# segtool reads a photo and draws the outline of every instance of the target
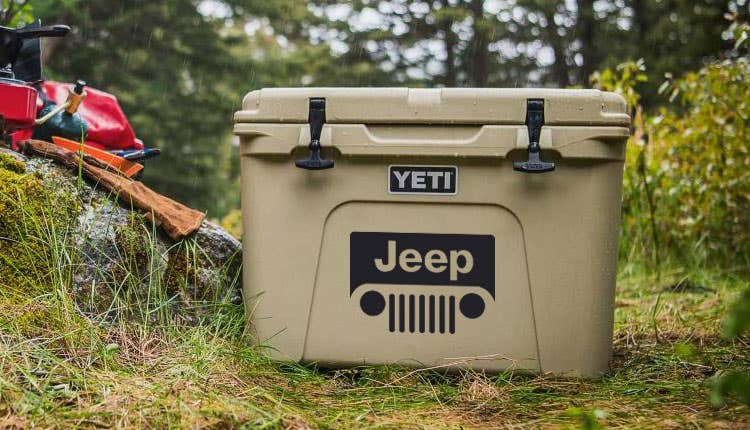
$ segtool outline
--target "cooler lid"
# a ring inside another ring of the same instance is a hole
[[[510,125],[525,124],[527,99],[545,99],[545,125],[616,126],[628,126],[630,121],[625,100],[615,93],[580,89],[530,89],[456,88],[420,89],[406,88],[330,88],[270,88],[249,92],[243,100],[243,109],[235,113],[234,119],[235,123],[306,123],[308,119],[310,98],[326,98],[326,123],[403,124],[493,124]]]

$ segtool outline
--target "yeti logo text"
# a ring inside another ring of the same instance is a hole
[[[406,249],[397,254],[397,242],[394,240],[389,240],[387,245],[388,251],[386,259],[380,258],[374,259],[375,267],[381,272],[390,272],[398,266],[402,270],[410,273],[417,272],[423,268],[433,273],[441,273],[448,269],[450,281],[457,281],[459,273],[464,274],[471,272],[474,264],[474,260],[472,254],[467,250],[451,250],[447,253],[438,249],[433,249],[426,252],[424,256],[416,249]]]
[[[453,166],[406,166],[390,165],[388,171],[388,187],[390,194],[432,194],[455,195],[457,192],[457,167]]]

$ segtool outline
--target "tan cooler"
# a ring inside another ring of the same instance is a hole
[[[508,89],[300,88],[255,90],[245,97],[242,110],[235,114],[235,133],[240,136],[244,241],[244,297],[252,335],[275,358],[335,366],[394,363],[415,366],[468,367],[493,371],[509,369],[593,377],[607,371],[611,348],[622,169],[630,122],[624,100],[615,94],[589,90]]]

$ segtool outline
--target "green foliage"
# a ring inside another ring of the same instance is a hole
[[[648,167],[650,175],[655,179],[661,232],[668,246],[684,258],[695,254],[697,245],[707,254],[706,258],[720,259],[729,264],[747,264],[750,254],[750,149],[747,144],[750,139],[750,63],[743,59],[712,64],[697,72],[689,73],[671,85],[672,98],[679,100],[681,111],[662,109],[652,121],[653,152]]]
[[[606,70],[592,77],[600,88],[620,92],[635,109],[634,132],[627,150],[626,168],[624,178],[621,256],[625,258],[644,256],[658,263],[668,257],[691,264],[717,264],[723,266],[744,266],[750,259],[750,172],[750,150],[746,143],[750,138],[750,122],[747,113],[750,102],[750,65],[746,59],[739,58],[710,64],[697,72],[692,72],[661,87],[677,105],[661,108],[656,116],[644,119],[638,106],[639,96],[633,87],[643,79],[642,64],[629,63],[619,67],[617,72]]]
[[[712,380],[713,389],[711,395],[711,404],[715,407],[721,407],[726,405],[728,397],[734,397],[746,405],[750,406],[750,374],[745,371],[731,371],[720,374]]]
[[[658,232],[656,228],[652,178],[646,174],[648,151],[648,139],[645,131],[642,108],[639,103],[641,97],[636,88],[638,84],[647,80],[644,62],[640,61],[623,63],[614,70],[608,68],[592,74],[591,79],[593,86],[602,90],[616,92],[624,97],[633,116],[634,127],[626,152],[625,171],[623,177],[623,186],[620,252],[620,258],[652,261],[658,266],[660,262],[658,251]]]
[[[30,0],[2,0],[0,3],[0,26],[15,27],[22,23],[29,23],[33,21],[33,9]]]
[[[230,143],[231,115],[248,89],[264,86],[330,85],[518,85],[537,73],[535,82],[554,85],[583,84],[590,66],[615,65],[628,58],[645,58],[591,75],[596,86],[624,94],[635,115],[624,178],[621,254],[628,275],[618,278],[614,370],[601,381],[558,380],[544,376],[459,374],[384,367],[334,371],[271,362],[246,343],[242,310],[217,298],[200,298],[200,324],[188,327],[170,316],[174,295],[190,295],[201,250],[189,241],[170,249],[166,261],[155,251],[154,232],[140,223],[118,229],[119,270],[90,293],[102,310],[85,318],[73,302],[69,279],[77,256],[66,235],[75,209],[75,189],[41,186],[52,179],[26,174],[23,164],[0,155],[0,418],[0,426],[33,427],[204,427],[331,428],[466,425],[472,427],[575,424],[581,428],[626,427],[748,426],[747,408],[704,408],[713,371],[711,402],[720,407],[735,399],[750,404],[746,333],[750,322],[750,291],[745,280],[748,264],[748,103],[747,25],[737,18],[730,28],[733,40],[719,38],[723,12],[738,1],[624,1],[588,17],[567,7],[574,2],[584,13],[594,2],[519,0],[500,13],[476,8],[482,1],[436,1],[442,5],[419,13],[418,1],[355,1],[350,15],[338,21],[311,13],[303,1],[226,0],[229,11],[218,16],[198,12],[200,0],[101,2],[35,0],[33,12],[48,22],[70,23],[77,29],[69,38],[47,44],[49,76],[68,81],[79,76],[119,96],[140,137],[167,150],[164,158],[148,165],[147,181],[157,189],[220,217],[238,202],[237,155]],[[689,266],[739,267],[739,280],[665,273],[676,284],[665,292],[647,276],[633,279],[631,268],[646,259],[658,268],[674,260]],[[660,97],[655,93],[665,71],[688,71],[705,58],[722,56],[731,48],[733,57],[663,84]],[[355,18],[364,11],[387,17],[385,28],[358,28]],[[716,335],[727,297],[743,289],[724,322],[725,340]],[[535,45],[553,50],[554,64],[537,62]],[[451,60],[429,46],[453,44]],[[238,211],[224,217],[225,226],[240,227]],[[327,42],[342,41],[346,51],[332,55]],[[29,4],[10,22],[30,21]],[[672,104],[656,112],[656,101],[668,95]],[[629,28],[620,27],[625,11],[635,14]],[[408,20],[408,32],[393,34],[399,20]],[[243,31],[247,21],[261,26],[252,36]],[[163,276],[152,276],[159,263],[167,265]],[[497,51],[500,44],[513,45],[518,51]],[[594,44],[585,43],[587,29],[593,31]],[[415,58],[404,54],[413,48],[421,54]],[[341,2],[318,0],[321,7]],[[111,312],[125,319],[112,323]]]
[[[570,408],[566,411],[566,415],[575,418],[579,420],[579,424],[578,428],[582,430],[595,430],[604,429],[603,425],[598,421],[606,417],[606,413],[598,409],[591,411],[580,408]]]
[[[220,222],[221,227],[234,237],[240,241],[242,237],[242,214],[240,210],[234,209],[227,214]]]
[[[525,10],[522,19],[516,19],[509,8],[501,15],[487,8],[484,0],[466,0],[458,1],[438,0],[428,4],[420,0],[365,2],[353,2],[346,8],[342,3],[328,0],[311,1],[317,16],[304,26],[310,28],[323,27],[332,31],[315,37],[340,47],[336,64],[358,69],[366,64],[376,64],[377,70],[370,70],[370,76],[380,85],[394,83],[418,86],[510,86],[533,83],[537,84],[547,76],[546,69],[541,74],[535,50],[518,49],[517,44],[531,44],[540,38],[549,41],[549,36],[558,29],[554,21],[549,21],[551,29],[542,36],[536,26],[544,15],[530,2],[519,2]],[[552,40],[559,44],[574,41],[573,31],[569,28],[563,39],[558,35]],[[554,5],[545,11],[555,15]],[[339,85],[350,83],[339,80]],[[507,49],[498,49],[502,43]]]
[[[740,19],[740,15],[735,13],[730,16],[731,24],[727,30],[731,35],[734,42],[733,49],[738,50],[744,48],[750,43],[750,22],[745,22]]]
[[[676,80],[667,82],[660,88],[676,106],[661,108],[656,116],[644,120],[640,108],[636,108],[635,127],[627,153],[623,193],[621,257],[630,260],[651,258],[658,272],[664,260],[680,261],[684,265],[737,268],[747,276],[750,259],[750,151],[746,143],[750,140],[750,64],[746,58],[739,58],[712,63],[696,72],[691,72]],[[712,378],[711,403],[716,406],[724,405],[732,397],[750,406],[750,375],[745,368],[727,370]],[[639,99],[634,87],[639,78],[640,65],[633,63],[618,66],[618,73],[608,70],[593,75],[594,80],[600,88],[619,92],[625,96],[631,106],[637,106]],[[724,321],[724,335],[730,339],[741,337],[750,329],[750,288],[746,288],[731,307]],[[676,352],[683,356],[693,356],[696,352],[681,346]]]
[[[605,52],[602,65],[612,65],[621,62],[623,58],[643,58],[649,69],[649,81],[640,86],[644,106],[648,112],[661,104],[657,89],[667,74],[699,69],[702,63],[715,59],[731,48],[731,43],[721,36],[727,25],[724,14],[737,9],[743,16],[748,17],[747,5],[740,1],[708,0],[677,0],[671,1],[649,0],[630,2],[635,19],[630,28],[607,37],[615,37],[619,42],[602,44]]]
[[[13,174],[21,174],[25,173],[26,167],[25,163],[15,158],[8,154],[0,153],[0,169],[5,170]]]
[[[724,335],[731,339],[739,337],[749,330],[750,330],[750,288],[744,290],[730,309],[728,316],[724,322]]]
[[[631,110],[636,108],[639,104],[641,97],[640,93],[636,89],[637,85],[648,80],[646,73],[646,68],[643,59],[636,60],[620,64],[614,70],[607,68],[601,71],[595,71],[590,78],[592,86],[603,90],[615,92],[623,96]]]
[[[717,407],[725,405],[728,398],[734,397],[746,405],[750,407],[750,372],[746,369],[740,370],[730,370],[719,375],[712,380],[712,384],[711,403]],[[726,337],[730,339],[738,339],[750,330],[750,286],[748,286],[739,296],[730,308],[727,316],[724,321],[723,332]]]

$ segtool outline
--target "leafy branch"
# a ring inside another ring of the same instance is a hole
[[[29,4],[31,0],[2,0],[2,8],[0,11],[0,25],[5,26],[11,26],[17,22],[19,18],[27,22],[30,15],[31,5]]]

